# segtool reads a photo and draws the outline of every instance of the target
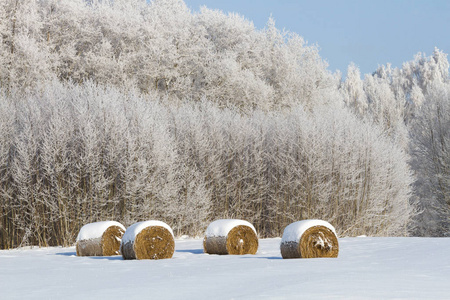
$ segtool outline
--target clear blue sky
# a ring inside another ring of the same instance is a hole
[[[195,11],[201,6],[219,9],[225,12],[237,12],[253,22],[258,29],[263,28],[271,14],[275,20],[278,28],[298,33],[310,43],[319,44],[321,56],[328,61],[330,70],[334,71],[339,68],[345,75],[348,64],[352,61],[360,67],[362,73],[371,73],[380,65],[390,62],[394,66],[400,66],[403,62],[411,60],[417,52],[423,52],[430,56],[435,46],[447,53],[450,53],[450,0],[324,0],[184,0],[188,7]]]

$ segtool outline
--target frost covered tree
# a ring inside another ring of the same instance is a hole
[[[446,54],[436,48],[432,55],[428,57],[421,53],[417,54],[414,60],[404,63],[401,68],[394,68],[389,64],[380,67],[371,75],[365,75],[363,90],[368,102],[368,111],[353,110],[361,116],[371,118],[397,143],[407,150],[412,157],[410,164],[415,173],[416,178],[414,199],[422,207],[422,211],[415,223],[416,229],[415,233],[421,235],[448,235],[448,207],[445,195],[445,174],[445,157],[448,146],[445,141],[446,123],[446,88],[450,82],[449,73],[449,64]],[[348,78],[341,86],[341,92],[346,100],[349,88],[347,83],[354,77],[354,71],[350,65]],[[348,102],[346,106],[353,107]],[[441,150],[438,154],[437,149]]]
[[[366,113],[368,105],[367,97],[366,93],[364,89],[363,81],[361,79],[361,75],[358,67],[352,62],[348,67],[347,72],[347,76],[341,87],[341,89],[346,106],[350,107],[358,113],[358,114],[363,115]]]
[[[47,43],[41,33],[43,25],[38,2],[31,1],[3,0],[0,6],[0,11],[2,22],[0,26],[1,31],[0,54],[0,84],[10,89],[13,86],[30,86],[37,82],[51,78],[52,74],[51,68],[53,59]]]
[[[8,22],[2,23],[2,57],[0,75],[2,85],[19,85],[23,87],[37,87],[40,82],[53,78],[81,83],[89,79],[100,84],[110,84],[131,89],[137,87],[141,92],[156,93],[173,101],[188,99],[199,100],[204,97],[223,106],[234,105],[245,111],[257,107],[266,109],[289,107],[298,102],[306,103],[310,106],[317,102],[330,101],[339,81],[326,69],[327,65],[319,56],[317,47],[309,45],[298,35],[279,31],[271,18],[264,30],[257,30],[251,22],[240,16],[204,8],[198,13],[192,13],[182,0],[128,1],[35,1],[27,2],[4,0],[5,4],[0,12]]]
[[[415,202],[410,202],[412,178],[408,163],[406,125],[420,103],[426,103],[430,86],[418,79],[417,74],[432,74],[430,81],[445,75],[445,55],[437,50],[432,59],[424,58],[411,66],[412,73],[386,67],[361,80],[358,68],[350,65],[348,78],[342,83],[338,74],[329,73],[316,45],[310,45],[298,35],[277,29],[272,18],[261,31],[241,16],[204,8],[193,14],[182,0],[85,1],[81,0],[28,2],[4,0],[0,8],[2,37],[0,48],[0,136],[1,248],[30,244],[49,245],[70,245],[83,224],[112,218],[127,225],[147,219],[159,219],[171,225],[177,235],[201,236],[210,221],[219,218],[236,218],[249,220],[263,237],[279,236],[287,224],[305,218],[328,219],[342,235],[406,235],[415,212]],[[415,106],[404,104],[413,101]]]
[[[411,151],[413,160],[412,165],[417,175],[416,187],[420,205],[423,212],[419,215],[417,225],[418,226],[417,233],[421,235],[441,235],[450,236],[450,135],[449,131],[450,125],[450,84],[441,84],[437,83],[429,86],[425,98],[426,99],[413,122],[411,133],[412,137],[411,144]]]
[[[115,219],[127,225],[146,219],[159,219],[170,223],[177,234],[201,235],[210,221],[219,218],[237,218],[251,220],[262,236],[279,236],[286,225],[298,219],[323,218],[331,221],[341,234],[404,235],[415,209],[409,202],[411,178],[405,153],[380,128],[358,118],[345,108],[339,106],[321,105],[311,110],[300,106],[289,111],[267,112],[258,109],[249,114],[243,114],[235,108],[223,108],[209,101],[193,102],[187,101],[178,106],[169,105],[156,97],[126,90],[100,87],[90,81],[82,85],[60,83],[54,80],[37,92],[3,94],[0,125],[4,130],[1,147],[1,200],[2,248],[29,244],[52,245],[67,245],[73,242],[80,227],[87,223],[107,219]]]
[[[391,88],[389,82],[382,78],[367,75],[364,81],[364,87],[368,101],[369,101],[369,116],[378,124],[379,124],[390,137],[399,144],[406,148],[408,144],[408,134],[404,120],[405,109],[404,111],[405,103],[404,98],[395,96],[396,95]]]

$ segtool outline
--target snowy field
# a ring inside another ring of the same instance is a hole
[[[177,240],[173,259],[154,261],[125,261],[120,257],[75,257],[75,248],[41,248],[0,251],[0,299],[170,299],[450,299],[450,238],[341,238],[338,259],[306,259],[282,260],[279,249],[280,239],[261,239],[257,255],[234,256],[203,255],[202,240]]]

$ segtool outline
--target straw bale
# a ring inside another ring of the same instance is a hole
[[[101,241],[103,239],[99,238],[94,238],[96,239],[81,240],[76,243],[76,250],[77,256],[103,256]]]
[[[305,230],[302,235],[295,240],[283,241],[280,246],[281,254],[284,259],[293,258],[316,258],[337,257],[339,250],[338,240],[336,235],[330,228],[320,225],[313,226]]]
[[[148,226],[139,232],[134,239],[122,244],[121,249],[122,255],[124,259],[165,259],[170,258],[173,256],[175,249],[175,242],[172,233],[166,228],[162,226]]]
[[[206,235],[203,244],[205,253],[212,254],[227,255],[225,254],[237,255],[252,254],[256,254],[258,247],[258,238],[255,232],[251,227],[244,225],[237,225],[230,230],[226,236],[210,236]]]
[[[119,255],[119,252],[121,239],[125,231],[119,226],[114,225],[108,227],[104,232],[101,237],[96,238],[84,239],[77,241],[76,248],[77,256],[108,256]]]
[[[101,241],[103,256],[107,256],[120,255],[120,250],[119,252],[120,247],[121,239],[125,231],[121,228],[117,226],[110,226],[104,233],[102,236],[102,241]]]

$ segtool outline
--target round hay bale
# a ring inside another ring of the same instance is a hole
[[[258,247],[258,239],[256,231],[253,225],[246,221],[230,219],[223,220],[216,220],[209,225],[206,231],[203,244],[205,253],[222,255],[229,254],[233,255],[256,254]]]
[[[98,222],[86,224],[81,228],[76,240],[76,248],[77,256],[108,256],[119,255],[121,239],[125,231],[125,227],[120,223],[113,221],[105,221],[101,222]]]
[[[172,229],[165,223],[160,221],[145,221],[143,222],[135,223],[127,229],[123,237],[121,245],[121,252],[124,259],[165,259],[170,258],[173,256],[175,249],[175,243]]]
[[[334,227],[326,221],[318,220],[305,220],[290,224],[285,228],[280,246],[281,254],[284,259],[293,258],[308,258],[331,257],[338,257],[339,248],[337,236]]]

